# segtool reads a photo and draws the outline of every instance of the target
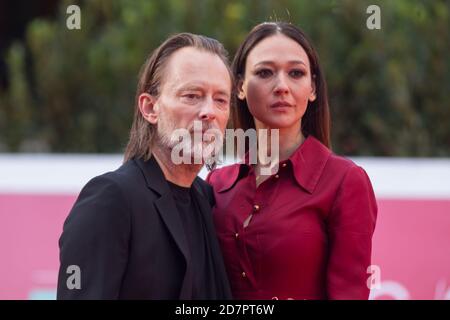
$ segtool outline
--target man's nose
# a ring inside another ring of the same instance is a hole
[[[287,80],[284,75],[280,73],[276,78],[275,88],[274,89],[274,93],[277,95],[281,95],[286,94],[289,92],[289,88],[287,82]]]
[[[209,98],[205,99],[201,106],[199,117],[202,121],[210,121],[215,119],[216,117],[216,109],[214,105],[214,102],[212,98]]]

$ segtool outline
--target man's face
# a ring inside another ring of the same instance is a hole
[[[231,90],[231,81],[229,73],[225,65],[217,55],[191,47],[187,47],[178,50],[170,57],[165,68],[159,97],[155,100],[154,109],[157,115],[157,137],[161,146],[171,150],[179,143],[179,136],[172,134],[177,129],[188,129],[193,142],[188,148],[191,155],[200,148],[204,150],[211,143],[223,145],[221,141],[209,141],[206,134],[200,142],[194,144],[194,131],[197,136],[201,136],[208,128],[221,133],[221,140],[229,117]],[[207,158],[212,155],[202,155]]]

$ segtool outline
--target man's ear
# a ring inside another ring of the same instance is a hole
[[[143,93],[139,95],[138,100],[139,109],[142,115],[148,122],[152,124],[156,124],[158,119],[158,108],[155,104],[156,102],[156,98],[148,93]]]
[[[243,86],[244,82],[242,78],[239,78],[237,82],[237,95],[239,100],[244,100],[246,97],[245,93],[243,89]]]
[[[311,84],[311,89],[312,87],[311,93],[308,99],[311,103],[312,102],[316,100],[316,74],[312,75]]]

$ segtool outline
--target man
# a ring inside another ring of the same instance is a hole
[[[209,186],[197,176],[202,166],[212,155],[208,146],[212,143],[221,144],[223,135],[213,142],[209,140],[185,144],[179,155],[188,160],[194,160],[196,151],[201,150],[201,161],[186,161],[176,165],[173,160],[179,138],[171,134],[176,130],[183,129],[190,135],[204,135],[207,128],[217,130],[223,134],[229,115],[232,79],[224,48],[215,40],[202,36],[185,33],[171,37],[155,50],[143,67],[137,89],[134,119],[123,165],[115,171],[104,174],[93,179],[83,188],[65,223],[60,240],[60,265],[57,299],[230,299],[231,293],[211,218],[212,194]]]

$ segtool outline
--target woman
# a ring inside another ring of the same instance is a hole
[[[213,187],[216,200],[214,219],[234,297],[238,299],[367,299],[369,294],[367,269],[371,259],[371,241],[376,219],[377,206],[370,180],[364,170],[349,160],[335,155],[330,150],[330,124],[326,85],[315,50],[302,32],[290,23],[261,23],[251,31],[237,51],[232,68],[237,81],[237,100],[232,117],[236,129],[279,129],[279,168],[270,175],[262,174],[262,163],[250,164],[247,156],[244,162],[213,171],[206,178]],[[258,147],[270,151],[270,147],[258,140]]]

